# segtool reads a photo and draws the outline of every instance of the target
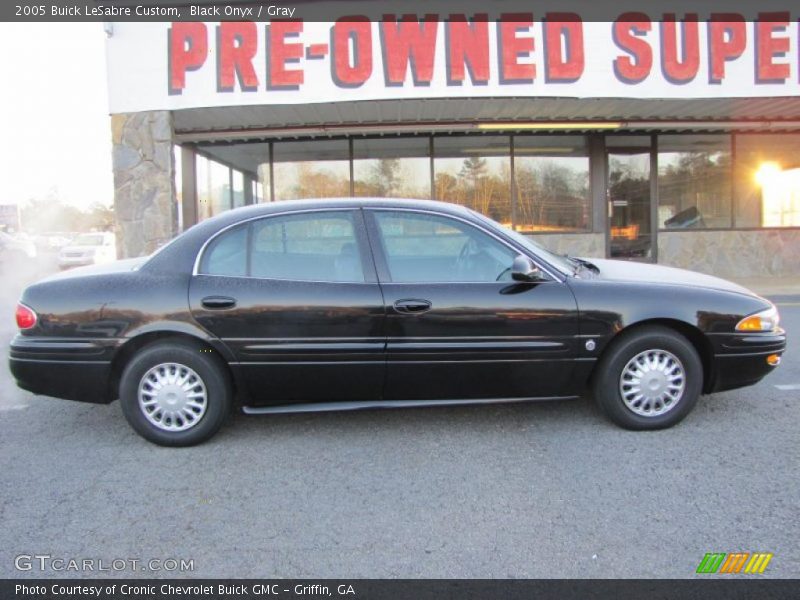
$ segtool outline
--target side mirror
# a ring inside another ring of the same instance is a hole
[[[540,270],[531,259],[523,255],[518,255],[514,260],[512,264],[511,271],[513,281],[528,282],[535,282],[543,280],[542,275]]]

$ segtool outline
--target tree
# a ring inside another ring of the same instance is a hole
[[[396,158],[387,158],[377,160],[371,167],[372,172],[370,178],[371,187],[375,190],[375,195],[387,197],[396,196],[400,185],[400,160]]]
[[[98,203],[94,203],[89,209],[86,221],[86,225],[89,230],[98,231],[113,231],[115,224],[115,215],[112,207]]]
[[[81,209],[72,205],[66,204],[48,194],[46,198],[32,199],[21,209],[23,230],[30,233],[67,232],[112,231],[115,223],[114,213],[111,207],[97,203],[93,205],[88,209]]]
[[[435,176],[435,199],[458,203],[460,200],[458,193],[458,182],[456,178],[448,173],[444,172],[437,172]]]
[[[486,159],[475,156],[464,159],[459,175],[459,186],[464,190],[463,199],[465,205],[482,213],[478,196],[478,192],[481,180],[485,178],[487,170]]]

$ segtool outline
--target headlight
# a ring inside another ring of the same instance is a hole
[[[744,332],[764,332],[775,331],[778,327],[780,318],[776,307],[772,306],[771,308],[767,309],[746,317],[739,321],[735,329]]]

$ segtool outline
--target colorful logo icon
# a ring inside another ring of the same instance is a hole
[[[750,574],[759,574],[764,572],[773,556],[773,553],[756,553],[740,552],[738,553],[706,553],[697,568],[696,573],[705,574],[737,574],[741,573]]]

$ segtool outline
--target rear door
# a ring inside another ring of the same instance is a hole
[[[574,395],[577,385],[572,378],[578,331],[578,316],[575,298],[567,285],[554,277],[540,283],[520,283],[512,281],[509,267],[520,252],[469,221],[417,210],[365,209],[380,280],[386,302],[387,356],[387,380],[384,397],[397,400],[470,399],[553,397]]]
[[[236,355],[253,404],[269,404],[380,399],[384,374],[384,307],[364,229],[362,212],[349,209],[298,212],[265,217],[233,227],[214,238],[206,247],[190,286],[190,304],[195,319],[229,346]]]

